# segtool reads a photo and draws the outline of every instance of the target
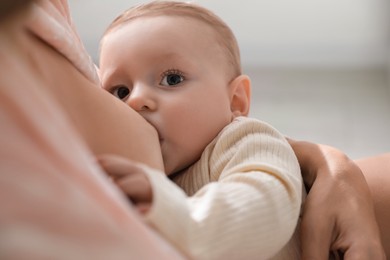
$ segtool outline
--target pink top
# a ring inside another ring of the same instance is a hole
[[[42,79],[35,71],[33,65],[21,50],[19,43],[15,45],[6,30],[0,30],[0,67],[2,72],[0,79],[0,259],[177,259],[181,258],[171,246],[159,237],[144,224],[131,208],[126,198],[107,178],[96,163],[92,154],[73,127],[64,111],[48,94],[42,86]],[[99,83],[95,66],[86,52],[71,21],[67,2],[63,0],[37,0],[26,15],[26,27],[33,33],[66,57],[90,81]]]
[[[90,56],[86,51],[74,26],[69,10],[68,4],[66,0],[54,0],[46,1],[38,1],[33,4],[31,20],[27,25],[29,30],[66,57],[66,58],[73,63],[76,68],[90,80],[96,84],[100,84],[97,69]]]

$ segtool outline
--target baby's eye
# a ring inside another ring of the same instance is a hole
[[[116,87],[113,91],[112,89],[112,94],[116,97],[122,100],[126,98],[130,93],[130,91],[128,87],[124,86],[120,86]]]
[[[181,72],[174,70],[169,70],[171,71],[164,72],[162,76],[162,80],[161,80],[160,84],[166,86],[173,86],[178,84],[184,81],[184,78]]]

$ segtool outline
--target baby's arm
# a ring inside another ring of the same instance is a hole
[[[253,139],[249,136],[243,144],[238,144],[239,139],[235,140],[227,148],[224,142],[217,143],[210,160],[220,159],[211,166],[223,169],[214,181],[212,175],[219,170],[204,175],[196,170],[191,173],[212,178],[190,198],[177,186],[160,173],[142,165],[138,165],[143,172],[149,179],[152,187],[153,199],[150,209],[145,215],[146,220],[184,253],[192,258],[199,259],[203,258],[216,259],[236,258],[249,259],[259,257],[269,258],[278,253],[290,239],[295,230],[300,210],[301,196],[301,182],[298,163],[291,148],[284,139],[273,136],[276,132],[270,132]],[[263,147],[253,156],[245,156],[248,152],[247,143],[259,142],[257,147]],[[227,153],[219,154],[215,150],[221,152],[223,149]]]
[[[299,160],[306,187],[310,190],[304,207],[302,222],[302,239],[303,259],[327,259],[329,251],[338,251],[342,253],[345,259],[354,259],[358,256],[362,259],[385,259],[382,249],[378,227],[374,215],[372,198],[366,182],[362,173],[358,166],[344,154],[333,147],[306,142],[289,140]]]

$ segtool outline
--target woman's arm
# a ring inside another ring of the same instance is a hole
[[[343,153],[336,149],[328,146],[299,141],[289,140],[299,160],[306,187],[309,192],[304,207],[302,221],[302,246],[304,259],[326,259],[330,251],[338,251],[342,253],[345,259],[355,259],[358,255],[362,259],[385,259],[381,243],[379,231],[375,218],[374,209],[370,191],[359,167]]]

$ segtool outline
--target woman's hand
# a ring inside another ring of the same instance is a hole
[[[304,205],[301,229],[302,253],[302,259],[329,259],[329,251],[336,255],[341,256],[345,259],[386,259],[381,242],[379,230],[376,220],[371,195],[367,184],[359,167],[343,153],[332,147],[304,142],[289,140],[299,160],[306,188],[309,192]]]
[[[131,201],[141,213],[146,213],[149,209],[152,203],[153,198],[153,194],[151,185],[147,176],[145,172],[147,169],[144,165],[140,164],[119,156],[113,155],[98,155],[98,161],[101,166],[105,171],[112,179],[121,190],[126,194]]]

